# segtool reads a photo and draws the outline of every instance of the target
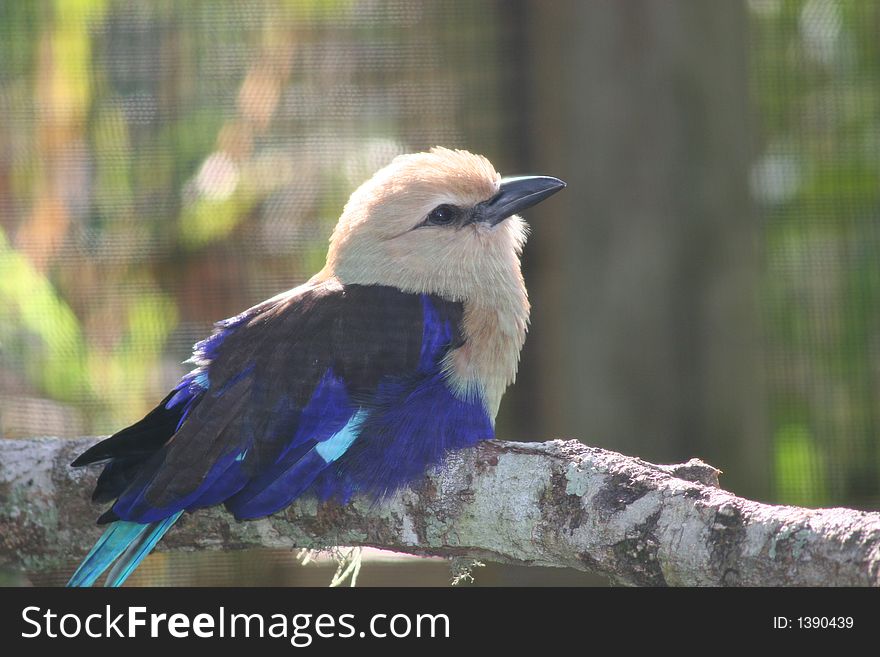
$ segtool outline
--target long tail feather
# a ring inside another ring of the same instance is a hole
[[[67,587],[90,587],[110,565],[114,561],[126,550],[129,545],[139,537],[148,526],[143,524],[124,521],[120,521],[112,524],[103,534],[75,572],[68,583]]]
[[[114,565],[107,577],[105,587],[119,587],[137,567],[141,562],[152,550],[162,537],[178,519],[182,513],[181,511],[165,519],[148,525],[148,530],[144,532],[133,542],[129,546],[125,552]]]
[[[147,524],[125,521],[118,521],[109,526],[74,573],[67,585],[69,587],[90,587],[122,554],[121,567],[117,565],[108,577],[108,585],[119,586],[137,566],[155,545],[162,536],[179,517],[182,512],[179,512],[159,522]]]

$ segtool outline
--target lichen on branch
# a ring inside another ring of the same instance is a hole
[[[880,514],[839,508],[817,510],[764,504],[740,498],[718,487],[718,470],[695,459],[680,465],[658,465],[572,441],[533,443],[491,441],[454,453],[422,479],[379,504],[357,498],[347,505],[303,499],[267,519],[239,522],[220,507],[185,514],[159,545],[161,549],[317,548],[342,545],[379,547],[413,554],[442,556],[459,561],[491,561],[530,565],[569,567],[601,574],[624,585],[880,586]],[[67,563],[72,555],[84,555],[103,530],[92,523],[99,511],[88,500],[99,469],[71,469],[68,463],[97,439],[44,439],[0,441],[0,564],[28,573],[48,571]]]

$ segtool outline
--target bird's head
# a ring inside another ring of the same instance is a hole
[[[493,300],[511,286],[522,288],[519,258],[527,233],[527,225],[516,213],[534,205],[565,186],[561,180],[548,177],[501,178],[487,158],[464,151],[435,148],[427,152],[399,156],[358,188],[351,196],[332,235],[325,275],[334,275],[344,283],[391,285],[408,292],[437,294],[455,300]]]

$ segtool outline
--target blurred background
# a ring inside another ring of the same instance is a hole
[[[527,214],[534,231],[523,257],[534,317],[517,383],[503,401],[497,435],[514,441],[568,437],[658,462],[681,462],[695,455],[724,470],[722,485],[740,495],[775,503],[880,507],[880,146],[880,3],[838,0],[661,1],[272,0],[234,1],[0,0],[0,437],[106,435],[138,419],[186,372],[191,345],[209,332],[212,323],[305,280],[322,265],[329,234],[350,191],[396,155],[440,144],[486,154],[503,174],[536,173],[562,177],[569,189]],[[301,567],[290,553],[152,555],[131,584],[327,584],[335,566]],[[363,584],[449,584],[449,568],[439,560],[389,561],[376,557],[361,570]],[[573,571],[488,566],[475,572],[477,585],[602,583]],[[63,583],[69,570],[35,579],[33,583]]]

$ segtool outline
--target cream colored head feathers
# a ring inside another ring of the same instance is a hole
[[[326,268],[344,283],[380,284],[393,286],[408,292],[437,294],[455,300],[471,300],[491,303],[498,294],[508,293],[510,284],[520,285],[519,257],[526,235],[526,224],[515,216],[493,227],[478,222],[461,228],[421,225],[433,209],[444,204],[467,208],[492,198],[498,191],[501,178],[487,158],[464,151],[435,148],[429,152],[398,156],[352,194],[333,233]]]
[[[435,225],[428,221],[430,213],[440,206],[468,209],[484,204],[498,195],[502,179],[487,158],[464,151],[437,147],[428,152],[399,156],[353,192],[331,237],[326,267],[313,280],[336,279],[343,284],[374,284],[392,286],[406,292],[434,294],[464,303],[464,345],[450,354],[445,365],[450,383],[461,395],[481,395],[493,419],[505,389],[514,379],[528,321],[529,305],[520,267],[520,256],[528,230],[524,220],[515,215],[494,224],[482,221],[462,222],[456,225]]]

